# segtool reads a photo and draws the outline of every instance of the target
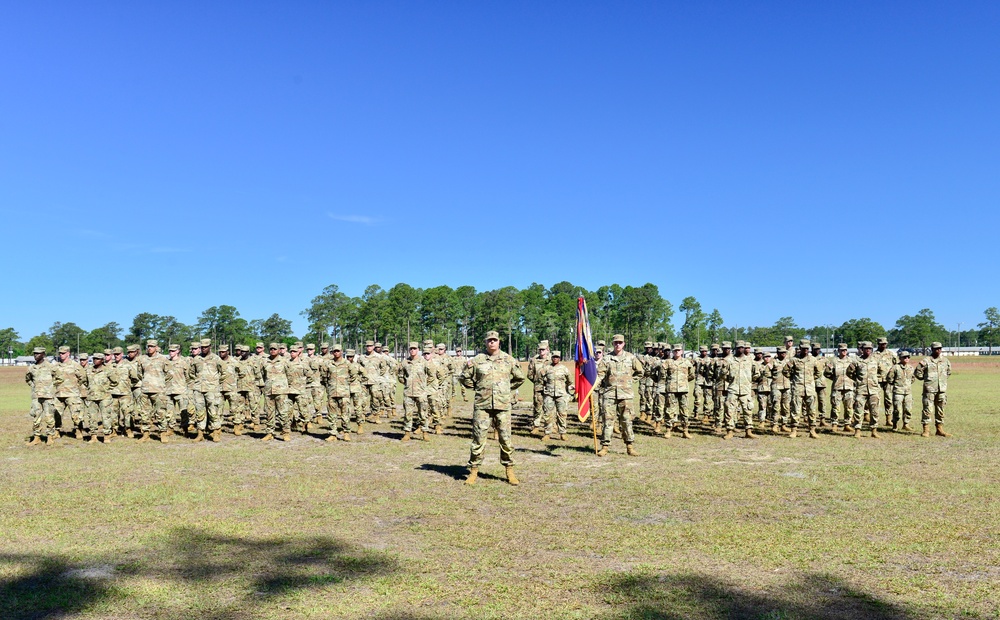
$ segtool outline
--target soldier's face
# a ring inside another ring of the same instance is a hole
[[[792,347],[793,343],[793,340],[786,340],[785,343],[786,348],[788,348]]]
[[[84,357],[79,360],[81,366],[86,366],[89,359]]]
[[[932,358],[937,358],[941,356],[942,350],[941,348],[933,348],[932,351]]]
[[[772,359],[772,357],[768,355],[765,355],[763,359],[764,363],[768,365],[771,363]]]
[[[555,366],[559,365],[562,361],[560,357],[555,357],[555,355],[552,359],[552,365]]]
[[[615,354],[617,354],[621,353],[624,347],[624,342],[620,341],[615,341],[617,342],[613,342],[613,347]]]
[[[333,358],[337,360],[341,359],[342,355],[342,351],[338,350],[334,350],[333,353]]]
[[[415,347],[411,347],[409,350],[410,357],[411,359],[415,359],[418,355],[418,349]]]
[[[69,357],[70,354],[67,352],[61,352],[58,354],[61,362],[65,362]]]
[[[200,356],[201,352],[201,348],[199,347],[192,347],[190,350],[191,357]]]
[[[900,358],[900,364],[904,366],[906,366],[910,360],[909,356],[903,356],[905,357]]]
[[[104,360],[99,358],[95,358],[94,361],[94,368],[98,368],[104,365]]]
[[[271,347],[269,350],[269,357],[273,359],[277,357],[278,355],[278,349],[275,347]]]
[[[180,354],[179,350],[172,350],[170,351],[169,352],[169,356],[171,360],[176,359],[179,355]]]
[[[264,347],[262,346],[257,346],[255,349],[258,354],[263,353],[264,351]]]
[[[877,346],[877,350],[880,352],[884,352],[885,351],[887,347],[887,343],[879,343]]]
[[[367,354],[371,354],[374,350],[374,345],[366,345],[365,348]]]
[[[673,351],[674,355],[674,359],[680,359],[683,355],[683,351],[681,350],[675,350]]]
[[[44,353],[34,353],[33,355],[36,363],[40,363],[44,358],[45,357]]]
[[[872,353],[873,349],[870,347],[865,347],[862,349],[862,353],[864,358],[868,358]]]
[[[219,357],[224,360],[229,358],[229,352],[226,350],[220,350]]]
[[[201,356],[206,358],[209,354],[210,356],[211,351],[210,347],[201,347]]]
[[[496,353],[499,349],[499,339],[491,338],[486,340],[486,349],[491,355]]]
[[[116,353],[115,355],[114,353],[115,361],[117,362],[121,362],[123,355],[122,353]]]
[[[147,356],[151,356],[155,355],[157,348],[158,347],[152,346],[147,346]]]
[[[129,360],[134,360],[138,355],[138,351],[130,351],[126,354]]]
[[[842,349],[838,350],[838,356],[842,359],[847,357],[848,353],[849,352],[845,349]]]
[[[290,352],[290,358],[294,360],[298,358],[300,354],[300,350],[295,349],[291,351]]]

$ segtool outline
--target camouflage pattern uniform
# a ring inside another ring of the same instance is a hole
[[[167,412],[166,416],[168,428],[174,432],[183,433],[190,420],[190,414],[188,410],[190,399],[190,390],[187,382],[188,370],[190,363],[190,358],[186,358],[179,355],[179,345],[170,345],[170,351],[178,351],[178,355],[174,358],[168,358],[164,365],[164,373],[167,403]]]
[[[822,372],[816,360],[810,353],[810,344],[807,340],[803,340],[799,347],[799,352],[783,366],[782,374],[790,380],[791,404],[791,411],[790,420],[791,436],[795,436],[804,409],[806,423],[809,428],[809,437],[817,438],[816,430],[818,423],[816,412],[816,400],[817,396],[815,387],[817,378],[822,377]]]
[[[265,418],[262,422],[264,426],[266,434],[263,440],[271,440],[274,434],[279,433],[282,438],[286,438],[290,435],[289,412],[287,396],[289,380],[288,373],[288,360],[279,355],[276,342],[269,346],[270,355],[263,365],[261,374],[264,380],[263,394],[265,398],[264,407]]]
[[[110,373],[104,361],[106,359],[103,353],[94,353],[94,364],[87,369],[88,379],[88,393],[87,400],[88,418],[87,426],[92,439],[96,436],[102,428],[106,443],[114,435],[114,426],[112,416],[112,403],[110,379]]]
[[[699,346],[699,356],[695,358],[694,362],[695,368],[695,376],[694,411],[693,415],[694,419],[704,419],[708,418],[713,410],[711,395],[711,389],[707,385],[709,379],[705,374],[706,370],[712,359],[709,355],[709,348],[705,345]]]
[[[880,366],[880,375],[883,379],[881,386],[883,390],[882,400],[886,426],[891,425],[894,418],[893,413],[894,391],[892,386],[888,384],[885,380],[889,372],[898,362],[897,354],[887,348],[888,342],[887,338],[883,337],[877,339],[877,348],[873,355],[878,358]]]
[[[393,356],[388,353],[380,353],[383,357],[386,363],[381,383],[382,399],[385,416],[395,416],[396,398],[396,379],[400,364]],[[381,347],[376,342],[376,351]]]
[[[226,366],[218,355],[210,351],[211,341],[204,338],[201,342],[202,348],[202,356],[194,358],[189,371],[189,376],[193,384],[193,393],[196,411],[196,428],[202,432],[207,431],[213,433],[213,438],[218,439],[218,433],[221,429],[222,423],[220,407],[221,403],[221,385],[227,378]]]
[[[239,406],[238,401],[240,397],[237,390],[237,378],[236,369],[237,361],[236,357],[230,354],[228,345],[221,345],[219,348],[219,356],[226,370],[226,379],[220,383],[221,399],[220,414],[223,419],[228,421],[235,428],[236,423],[235,420],[236,411]]]
[[[404,440],[409,440],[409,434],[414,430],[415,420],[424,434],[428,431],[428,424],[427,379],[428,373],[426,361],[415,351],[419,345],[415,342],[410,342],[408,349],[411,356],[403,360],[398,369],[398,381],[403,385],[404,403],[404,413],[403,420]]]
[[[745,343],[737,342],[737,354],[724,357],[718,376],[722,379],[725,389],[726,398],[723,425],[727,431],[725,437],[731,437],[738,421],[742,421],[746,428],[748,437],[752,437],[753,422],[752,418],[753,410],[753,358],[745,353]]]
[[[498,349],[495,354],[481,353],[467,361],[461,376],[461,383],[475,392],[472,425],[472,439],[468,467],[478,469],[483,462],[487,434],[491,426],[497,430],[501,464],[508,468],[514,466],[510,416],[513,393],[525,381],[525,375],[516,359]],[[497,332],[489,331],[486,339],[499,338]]]
[[[755,389],[758,411],[758,421],[770,423],[773,419],[773,412],[771,408],[771,392],[773,360],[773,356],[771,352],[764,352],[762,360],[754,366],[752,379]]]
[[[349,379],[351,403],[357,425],[357,430],[358,434],[363,433],[363,425],[366,420],[366,416],[370,417],[368,394],[365,384],[367,376],[362,366],[358,363],[353,349],[348,349],[346,353],[350,369]]]
[[[384,414],[389,407],[385,397],[385,391],[382,387],[383,377],[388,371],[388,363],[383,355],[367,350],[370,345],[366,341],[366,352],[357,359],[364,373],[364,384],[370,408],[369,422],[379,423],[379,417]]]
[[[891,422],[893,431],[897,429],[900,418],[902,422],[904,431],[912,430],[910,424],[913,406],[912,391],[912,384],[915,379],[915,368],[908,364],[910,356],[908,352],[903,351],[900,356],[899,360],[890,370],[885,377],[887,384],[892,391],[894,403],[892,408],[893,416]]]
[[[856,396],[853,423],[856,437],[860,435],[866,412],[870,420],[872,436],[877,438],[877,431],[879,416],[879,403],[883,394],[881,386],[882,379],[880,375],[881,369],[878,358],[873,355],[871,343],[866,341],[862,343],[862,355],[854,360],[849,368],[848,373],[855,382]]]
[[[730,360],[734,359],[731,351],[733,344],[729,341],[724,341],[721,345],[720,349],[717,353],[712,371],[714,384],[713,385],[714,390],[713,399],[715,412],[714,427],[719,430],[723,428],[726,415],[726,385],[727,381],[726,374]]]
[[[242,345],[237,345],[237,352],[240,354],[233,367],[233,373],[236,379],[236,395],[233,412],[234,434],[243,435],[245,425],[251,420],[251,405],[250,400],[257,391],[258,377],[256,367],[249,354],[249,347]]]
[[[850,357],[846,355],[847,349],[846,343],[839,343],[838,348],[838,355],[827,362],[824,372],[825,377],[832,380],[830,402],[831,408],[830,415],[831,423],[837,425],[838,417],[842,411],[844,425],[849,425],[854,407],[855,395],[855,387],[853,379],[849,376],[848,372],[853,361]],[[846,353],[842,358],[840,352]]]
[[[669,418],[666,432],[668,437],[674,426],[679,426],[685,439],[689,437],[688,432],[690,423],[689,408],[689,402],[690,382],[695,379],[695,367],[691,360],[684,357],[677,357],[678,351],[683,356],[683,347],[680,343],[673,346],[674,359],[664,361],[667,368],[667,409]]]
[[[138,408],[140,415],[139,423],[140,429],[145,435],[154,430],[162,434],[167,428],[167,420],[168,400],[166,396],[165,364],[166,358],[158,352],[158,343],[154,340],[149,340],[146,348],[154,348],[152,355],[139,356],[138,360],[142,382],[142,391]]]
[[[124,435],[131,436],[132,430],[134,406],[133,385],[139,382],[137,365],[134,361],[122,356],[122,350],[119,346],[113,350],[117,361],[111,370],[110,378],[113,414],[118,432]]]
[[[815,382],[816,398],[815,405],[820,426],[825,426],[828,412],[827,409],[826,380],[824,375],[822,374],[828,358],[823,355],[821,346],[817,343],[812,344],[812,354],[820,371],[820,375]]]
[[[324,367],[322,383],[326,386],[331,437],[349,440],[349,426],[352,409],[350,386],[351,364],[343,356],[338,359],[336,357],[327,361]],[[333,351],[341,352],[340,345],[333,345]]]
[[[771,391],[772,402],[771,407],[773,414],[772,418],[774,426],[785,425],[790,416],[791,400],[790,381],[783,373],[783,369],[789,360],[786,349],[779,347],[775,357],[772,361],[771,378],[772,376]]]
[[[447,413],[445,397],[446,385],[449,381],[450,371],[438,361],[433,347],[425,347],[424,351],[427,368],[427,397],[430,415],[430,425],[439,435],[442,427],[442,419]]]
[[[544,372],[551,363],[551,359],[548,353],[548,340],[541,340],[538,345],[540,353],[530,359],[528,363],[527,374],[527,379],[533,383],[533,432],[539,433],[543,432],[544,414],[544,396],[543,387]]]
[[[654,433],[660,433],[664,420],[664,415],[667,409],[667,366],[670,360],[663,357],[664,352],[670,350],[661,343],[656,343],[653,348],[655,354],[648,356],[646,361],[640,360],[644,368],[643,377],[640,381],[640,398],[645,391],[647,382],[651,382],[651,386],[648,392],[645,392],[647,397],[647,419],[654,425]]]
[[[644,374],[639,383],[640,387],[639,394],[639,418],[643,421],[654,421],[655,400],[657,395],[658,368],[659,356],[654,356],[654,343],[650,341],[644,341],[644,352],[636,356],[644,366]]]
[[[644,369],[641,362],[633,355],[623,349],[621,352],[603,356],[597,370],[597,382],[608,389],[607,396],[610,403],[613,398],[613,411],[608,411],[605,417],[602,434],[600,456],[606,455],[613,436],[613,413],[617,415],[623,439],[631,456],[636,454],[632,445],[635,439],[632,422],[634,393],[633,380],[644,377]],[[624,337],[617,333],[613,339],[613,343],[624,342]]]
[[[308,381],[307,388],[309,393],[310,415],[310,420],[317,421],[321,414],[328,411],[328,406],[326,402],[326,391],[322,383],[322,367],[326,361],[323,357],[315,353],[315,345],[311,344],[307,348],[307,354],[304,360],[308,367]]]
[[[545,431],[546,436],[555,435],[560,439],[564,439],[567,432],[567,411],[570,397],[575,394],[574,380],[568,368],[561,361],[561,352],[555,350],[551,356],[552,362],[548,368],[544,370],[542,377],[546,426]]]
[[[54,380],[55,366],[44,357],[45,349],[37,346],[34,351],[36,361],[34,365],[30,366],[25,376],[25,381],[31,388],[31,411],[33,419],[33,436],[32,443],[39,443],[43,437],[46,442],[57,435],[55,427],[54,404],[55,393]]]
[[[933,341],[932,346],[932,356],[927,356],[921,359],[914,372],[915,379],[923,381],[922,400],[922,423],[925,427],[925,437],[928,433],[928,427],[931,422],[932,410],[937,435],[946,437],[950,435],[944,431],[944,409],[947,403],[947,381],[952,371],[950,361],[940,353],[941,343]],[[933,351],[937,351],[937,357],[933,356]]]
[[[308,360],[302,356],[304,348],[298,344],[294,344],[286,363],[286,373],[288,384],[286,392],[287,396],[287,407],[289,411],[291,430],[306,433],[313,418],[314,410],[312,406],[311,392],[309,385],[311,378],[311,367]]]
[[[60,347],[59,352],[66,355],[66,359],[54,364],[53,375],[55,391],[55,424],[62,428],[68,421],[79,438],[82,437],[82,424],[83,402],[81,396],[81,389],[86,387],[87,377],[85,370],[75,361],[68,357],[69,347]]]

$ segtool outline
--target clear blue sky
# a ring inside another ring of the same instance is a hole
[[[90,329],[146,311],[191,323],[210,305],[232,304],[249,320],[277,312],[305,332],[301,310],[329,283],[358,296],[367,284],[474,285],[478,290],[567,280],[586,287],[653,282],[675,306],[688,294],[721,311],[728,325],[767,325],[789,314],[803,327],[868,316],[890,328],[897,318],[929,306],[948,329],[975,324],[997,299],[1000,174],[1000,2],[271,2],[41,2],[7,3],[0,28],[0,202],[7,250],[0,327],[14,326],[25,340],[59,320]]]

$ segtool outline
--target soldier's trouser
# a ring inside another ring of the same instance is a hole
[[[694,387],[693,401],[693,417],[696,419],[704,415],[705,408],[703,386],[696,383]]]
[[[188,403],[189,401],[187,394],[167,394],[167,413],[166,415],[168,428],[177,431],[182,431],[186,426],[189,421]]]
[[[714,416],[712,421],[717,425],[721,425],[725,416],[726,393],[724,384],[713,386],[713,400]]]
[[[131,394],[126,394],[122,395],[112,395],[112,407],[115,426],[119,429],[123,430],[132,428],[133,400]]]
[[[885,416],[887,421],[891,421],[899,418],[893,416],[894,404],[894,389],[892,385],[887,383],[882,383],[881,385],[883,393],[882,395],[882,399]]]
[[[842,409],[843,415],[843,422],[846,424],[850,423],[854,407],[855,395],[854,390],[841,390],[835,389],[831,391],[830,400],[831,407],[830,418],[832,422],[836,422]]]
[[[69,397],[56,397],[53,403],[55,415],[55,423],[65,430],[68,422],[70,425],[68,430],[82,429],[84,421],[82,417],[83,409],[83,403],[81,398],[76,396]]]
[[[33,416],[33,436],[46,437],[55,434],[55,417],[54,412],[53,399],[49,398],[38,398],[33,401],[31,408]]]
[[[259,421],[262,406],[264,399],[262,386],[257,386],[248,394],[249,406],[249,412],[250,418],[247,420]]]
[[[250,396],[252,392],[246,391],[239,391],[234,394],[231,406],[231,411],[234,425],[245,425],[250,417]]]
[[[113,434],[112,407],[112,400],[109,396],[108,398],[99,400],[88,400],[87,405],[87,427],[91,435],[96,435],[101,428],[105,436]]]
[[[416,397],[404,396],[404,403],[403,428],[404,432],[413,432],[415,420],[419,425],[420,429],[425,431],[429,430],[427,414],[428,405],[426,397]],[[507,423],[509,430],[509,410]]]
[[[713,385],[706,385],[698,388],[701,395],[702,405],[701,415],[710,420],[715,416],[714,387]]]
[[[602,432],[601,443],[604,447],[610,445],[613,435],[615,414],[617,417],[624,442],[627,445],[633,443],[635,439],[633,429],[633,408],[632,399],[617,399],[611,398],[609,401],[609,407],[605,416]]]
[[[556,432],[561,435],[567,433],[567,411],[569,400],[569,395],[557,396],[544,395],[544,416],[546,420],[545,430],[546,434],[552,434]]]
[[[672,425],[679,425],[682,429],[687,429],[690,423],[689,414],[689,396],[688,392],[671,392],[667,394],[667,403],[669,422]]]
[[[791,405],[790,425],[793,429],[797,427],[804,413],[806,425],[811,429],[817,426],[818,422],[815,409],[816,393],[807,389],[801,390],[793,388],[791,398]]]
[[[815,390],[816,391],[815,404],[819,419],[825,419],[827,416],[826,388],[825,386],[821,387],[817,386]]]
[[[446,412],[445,405],[442,395],[440,385],[435,392],[427,395],[427,400],[429,412],[429,424],[433,426],[441,423]]]
[[[543,425],[544,407],[544,394],[539,383],[539,388],[534,390],[533,395],[533,427],[540,427]]]
[[[311,401],[311,417],[318,413],[326,413],[328,410],[327,397],[326,390],[321,386],[310,386],[309,390]]]
[[[363,388],[359,391],[351,391],[351,400],[352,408],[357,424],[361,424],[366,421],[366,417],[370,412],[368,402],[368,392]]]
[[[758,413],[757,417],[759,421],[768,421],[773,419],[771,392],[758,392],[757,397]]]
[[[299,431],[305,432],[308,423],[312,421],[313,413],[311,405],[311,398],[307,390],[297,394],[287,394],[286,407],[289,413],[290,423],[290,428],[298,428]]]
[[[656,423],[662,423],[664,420],[664,414],[667,409],[667,398],[665,388],[661,392],[658,385],[651,396],[650,410],[647,410],[647,414],[651,413],[652,420]]]
[[[856,429],[862,427],[865,417],[865,412],[869,413],[871,427],[873,430],[877,429],[879,416],[881,390],[874,390],[867,393],[857,393],[855,403],[853,423]]]
[[[473,410],[472,427],[472,441],[468,466],[479,468],[483,461],[487,434],[491,426],[496,428],[500,452],[500,463],[505,466],[514,466],[511,427],[511,410],[486,410],[477,408]]]
[[[913,402],[912,393],[907,393],[903,394],[893,394],[893,416],[892,421],[894,428],[901,419],[904,426],[908,426],[912,417]]]
[[[154,430],[162,431],[166,429],[167,401],[166,393],[142,393],[140,399],[138,408],[140,412],[139,421],[139,429],[143,432],[150,432]]]
[[[922,424],[931,425],[931,413],[933,408],[934,424],[944,424],[944,408],[947,403],[947,396],[946,392],[933,392],[929,393],[924,391],[922,397],[922,402],[923,406],[922,413]]]
[[[380,389],[382,396],[382,403],[385,412],[390,415],[395,415],[395,397],[396,387],[394,382],[390,383],[388,382],[381,385]]]
[[[648,385],[646,379],[641,379],[639,385],[640,385],[639,394],[639,406],[640,416],[645,416],[650,414],[653,410],[655,406],[655,392],[652,385]]]
[[[752,428],[753,424],[752,416],[753,412],[753,398],[752,394],[737,395],[738,394],[727,393],[723,424],[728,430],[735,430],[738,421],[742,421],[748,428]]]
[[[784,424],[790,415],[791,401],[791,393],[789,389],[782,389],[772,389],[772,403],[771,407],[773,414],[773,424]]]
[[[222,422],[220,414],[221,396],[220,392],[205,392],[195,391],[192,393],[195,406],[194,424],[198,430],[206,431],[204,430],[212,431],[221,429]]]
[[[350,396],[333,396],[328,394],[328,403],[329,419],[331,432],[344,432],[348,431],[348,425],[350,421],[351,411],[351,405]]]
[[[221,393],[220,415],[226,420],[228,420],[235,424],[235,412],[237,396],[237,392],[233,391],[226,391]]]
[[[264,413],[265,415],[264,426],[268,434],[286,432],[290,431],[287,394],[273,394],[267,396],[264,402]]]
[[[364,386],[367,396],[368,408],[370,415],[377,417],[386,409],[383,399],[382,391],[380,390],[379,386],[374,384]]]

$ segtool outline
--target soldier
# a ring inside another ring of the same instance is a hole
[[[815,381],[816,398],[815,405],[820,428],[826,426],[828,414],[827,406],[826,385],[826,379],[823,373],[829,360],[822,354],[822,347],[820,343],[814,341],[811,352],[821,373],[819,378]]]
[[[382,378],[387,371],[388,364],[384,356],[375,352],[374,342],[370,340],[365,342],[365,353],[358,358],[358,363],[364,373],[363,382],[369,409],[368,421],[379,425],[381,416],[387,408],[384,391],[381,386]]]
[[[951,365],[949,360],[942,355],[942,344],[938,342],[931,342],[931,356],[922,358],[914,372],[915,379],[923,381],[922,402],[922,420],[923,428],[922,437],[930,437],[929,426],[931,422],[932,407],[937,436],[948,437],[952,435],[944,430],[944,408],[947,402],[947,382],[951,372]]]
[[[289,351],[289,356],[286,366],[286,375],[288,380],[287,395],[287,405],[289,412],[291,430],[307,434],[309,430],[309,424],[313,418],[313,411],[309,387],[311,370],[309,364],[302,356],[304,348],[301,344],[293,344]]]
[[[603,357],[598,367],[597,382],[607,387],[609,402],[613,397],[613,410],[608,411],[604,421],[600,450],[598,456],[606,456],[612,439],[613,427],[612,419],[617,414],[627,454],[631,456],[639,456],[633,445],[635,439],[632,422],[634,393],[633,380],[643,377],[644,369],[641,362],[632,354],[624,350],[624,335],[615,334],[612,341],[614,351],[609,355]]]
[[[735,355],[724,356],[717,375],[717,381],[721,380],[724,384],[726,398],[723,425],[726,429],[722,439],[728,439],[732,438],[738,422],[742,420],[745,426],[745,437],[754,439],[752,414],[754,404],[752,388],[753,361],[745,342],[737,340]],[[724,342],[722,351],[726,351],[728,343]]]
[[[189,396],[189,388],[187,382],[189,359],[181,356],[179,344],[171,344],[168,348],[168,358],[164,365],[165,392],[166,396],[166,418],[167,426],[171,431],[182,435],[190,420],[190,414],[188,410]]]
[[[326,397],[326,391],[321,383],[322,375],[322,367],[326,360],[320,355],[316,354],[316,345],[311,343],[306,346],[306,356],[302,359],[308,367],[308,384],[310,416],[306,423],[305,432],[309,432],[311,423],[319,423],[323,414],[327,412]]]
[[[892,392],[894,402],[892,407],[893,417],[891,421],[893,431],[896,431],[901,417],[903,423],[902,431],[913,431],[910,422],[912,411],[912,384],[915,379],[914,375],[915,369],[909,365],[910,355],[906,350],[900,352],[897,363],[890,369],[885,378],[887,384]]]
[[[712,371],[714,380],[714,392],[713,396],[716,415],[714,421],[715,430],[720,433],[723,432],[725,416],[726,416],[726,384],[727,382],[725,374],[728,367],[729,361],[733,359],[731,341],[723,341],[716,355]]]
[[[886,425],[887,426],[891,425],[894,418],[893,414],[894,388],[885,381],[889,372],[898,362],[898,357],[894,352],[888,349],[888,340],[884,337],[877,338],[876,351],[872,354],[879,360],[880,370],[880,375],[883,379],[881,385],[883,392],[882,399]]]
[[[787,349],[779,346],[776,351],[776,359],[772,360],[771,378],[772,376],[771,390],[773,419],[772,432],[776,433],[780,431],[788,432],[792,429],[785,425],[790,416],[791,402],[790,381],[783,373],[783,368],[788,362]]]
[[[98,352],[93,355],[93,364],[87,369],[88,381],[87,410],[89,437],[87,443],[95,443],[99,434],[103,434],[103,443],[111,443],[114,432],[112,418],[112,402],[110,380],[110,374],[105,363],[106,359],[104,353]]]
[[[330,432],[325,441],[350,441],[349,425],[351,412],[350,375],[350,364],[344,359],[341,345],[337,343],[332,346],[332,358],[326,362],[323,372],[323,383],[326,388],[329,413]]]
[[[603,429],[604,422],[607,412],[613,408],[613,396],[609,407],[608,396],[609,389],[596,382],[593,388],[593,393],[598,406],[597,407],[595,422],[597,428]],[[596,366],[599,366],[604,354],[604,345],[595,345],[594,360]]]
[[[430,424],[436,434],[443,434],[442,419],[446,412],[444,400],[442,393],[444,385],[450,374],[447,369],[437,361],[434,346],[425,345],[423,351],[427,375],[427,398],[430,416]]]
[[[34,363],[28,370],[25,376],[25,382],[31,387],[31,411],[33,418],[32,438],[28,441],[29,445],[52,444],[58,435],[55,424],[54,408],[55,388],[54,381],[55,367],[45,356],[46,351],[44,347],[35,347],[33,351]]]
[[[647,381],[652,381],[652,386],[647,395],[647,405],[649,409],[646,420],[653,426],[654,434],[659,435],[663,434],[664,424],[664,414],[667,409],[667,367],[670,361],[666,355],[669,351],[669,347],[657,342],[651,347],[652,353],[646,361],[640,360],[644,367],[643,376],[639,383],[643,390]],[[615,432],[619,432],[620,425],[616,425]],[[672,428],[669,423],[665,426],[668,430]]]
[[[847,372],[855,382],[856,395],[853,424],[856,438],[861,438],[861,430],[866,411],[870,420],[872,438],[878,438],[877,430],[879,415],[879,403],[882,393],[879,359],[873,356],[873,347],[871,342],[864,340],[861,344],[861,355],[853,361]]]
[[[763,352],[761,362],[754,367],[752,379],[755,387],[758,409],[758,421],[765,423],[770,423],[773,419],[773,412],[771,408],[772,375],[773,363],[773,354],[769,351]]]
[[[68,421],[77,440],[83,438],[82,429],[83,421],[82,416],[83,404],[81,396],[81,388],[86,388],[87,376],[84,368],[70,358],[71,349],[67,346],[61,346],[58,350],[59,361],[53,367],[53,381],[55,389],[55,399],[54,404],[56,417],[55,421],[57,428],[62,428]]]
[[[460,381],[460,377],[466,361],[463,351],[461,347],[456,347],[452,365],[454,381],[456,388],[461,390],[463,402],[468,402],[468,396],[465,386]]]
[[[382,399],[384,406],[384,412],[386,417],[395,417],[396,413],[396,379],[399,367],[399,363],[393,356],[390,351],[383,351],[381,342],[376,342],[374,348],[375,352],[383,356],[386,362],[385,370],[381,380]]]
[[[653,412],[657,395],[656,386],[658,374],[654,368],[654,355],[655,348],[653,341],[644,341],[644,352],[637,356],[644,368],[644,377],[640,380],[639,403],[639,421],[654,424]]]
[[[250,417],[247,418],[247,423],[252,424],[255,428],[260,422],[260,414],[264,399],[264,387],[265,381],[263,373],[263,367],[269,357],[263,342],[257,342],[255,346],[255,354],[249,357],[249,360],[254,369],[255,377],[257,383],[256,390],[250,392],[249,397],[249,405]]]
[[[711,400],[710,393],[706,394],[706,378],[704,374],[705,367],[710,359],[709,354],[709,350],[707,345],[700,345],[698,355],[694,360],[695,372],[695,382],[693,418],[696,420],[703,420],[707,418]]]
[[[836,357],[827,363],[824,370],[824,376],[831,380],[830,410],[831,425],[838,426],[838,415],[843,411],[843,423],[846,431],[854,433],[850,425],[852,412],[854,407],[855,393],[854,380],[847,373],[853,361],[849,358],[847,343],[839,343]]]
[[[279,354],[282,358],[289,359],[287,344],[284,342],[278,342],[279,347],[278,350]]]
[[[419,424],[422,439],[428,441],[428,431],[427,372],[426,363],[419,353],[419,347],[417,342],[410,342],[408,347],[409,357],[400,364],[398,372],[398,381],[403,385],[404,401],[403,434],[402,441],[410,441],[415,421]]]
[[[443,415],[447,417],[452,417],[452,402],[454,386],[452,378],[454,374],[453,361],[451,357],[447,355],[447,345],[444,343],[437,343],[436,348],[436,356],[435,360],[445,370],[445,377],[441,386],[441,396],[443,400]]]
[[[128,437],[132,437],[132,417],[134,405],[132,390],[133,374],[137,382],[137,371],[134,363],[125,358],[124,350],[120,347],[114,347],[113,352],[115,361],[114,365],[110,370],[110,382],[112,401],[112,408],[115,428],[118,433]]]
[[[363,425],[366,420],[366,413],[369,413],[368,397],[368,393],[364,384],[366,377],[364,370],[356,360],[355,349],[347,349],[346,356],[350,368],[349,379],[351,406],[354,413],[357,425],[357,434],[364,434]]]
[[[251,400],[257,392],[258,374],[257,368],[250,354],[250,348],[246,345],[237,345],[237,353],[240,355],[233,368],[236,378],[236,392],[235,409],[233,413],[234,429],[234,435],[239,436],[245,433],[245,424],[250,420],[251,412]]]
[[[165,359],[159,352],[158,342],[154,340],[147,340],[147,355],[137,357],[141,382],[141,393],[137,402],[139,429],[142,433],[139,442],[149,442],[150,434],[155,428],[162,443],[169,442],[168,430],[165,425],[167,405],[164,365]]]
[[[551,365],[543,371],[542,378],[546,427],[542,442],[546,441],[551,437],[563,441],[567,440],[567,410],[570,397],[575,394],[575,387],[568,368],[562,364],[561,351],[551,351]]]
[[[288,415],[287,393],[288,389],[288,362],[280,356],[278,343],[270,343],[268,348],[269,357],[262,367],[262,374],[264,381],[263,393],[265,398],[264,405],[265,418],[263,424],[265,431],[262,441],[268,441],[273,440],[275,434],[279,434],[279,438],[284,441],[290,440],[290,429]]]
[[[528,380],[532,382],[533,388],[533,417],[532,434],[540,435],[544,434],[543,420],[544,410],[543,374],[551,363],[549,352],[549,344],[547,340],[541,340],[538,344],[538,354],[530,359],[528,363],[527,376]]]
[[[221,398],[220,411],[220,417],[229,421],[235,430],[235,410],[238,406],[237,401],[239,397],[237,389],[236,358],[230,355],[230,349],[229,345],[220,345],[218,352],[219,357],[226,369],[226,378],[220,385]]]
[[[667,369],[667,378],[666,387],[668,419],[665,434],[669,438],[674,427],[679,427],[682,432],[682,438],[690,440],[689,427],[690,423],[689,410],[689,402],[690,382],[695,379],[695,367],[691,360],[684,357],[683,343],[676,343],[673,347],[673,359],[668,361],[664,364]]]
[[[795,356],[783,366],[782,374],[789,379],[791,396],[790,438],[797,437],[797,429],[800,417],[805,411],[805,420],[809,428],[809,437],[814,439],[818,438],[817,430],[816,405],[815,401],[817,396],[815,387],[817,378],[822,377],[822,372],[814,357],[810,353],[810,343],[808,339],[803,339]]]
[[[517,360],[499,349],[499,334],[495,331],[487,331],[484,352],[467,361],[461,376],[462,384],[475,391],[472,427],[472,441],[468,466],[469,472],[464,484],[471,485],[476,483],[479,469],[482,463],[486,444],[486,434],[490,427],[497,429],[500,451],[500,461],[505,467],[508,483],[515,486],[519,484],[514,471],[513,448],[511,436],[511,411],[512,393],[526,380]]]
[[[221,385],[227,378],[226,366],[218,355],[211,352],[211,339],[201,339],[200,344],[200,357],[194,359],[189,370],[189,377],[193,385],[193,393],[197,414],[197,434],[194,441],[203,441],[203,434],[208,433],[211,440],[217,442],[221,440]]]

